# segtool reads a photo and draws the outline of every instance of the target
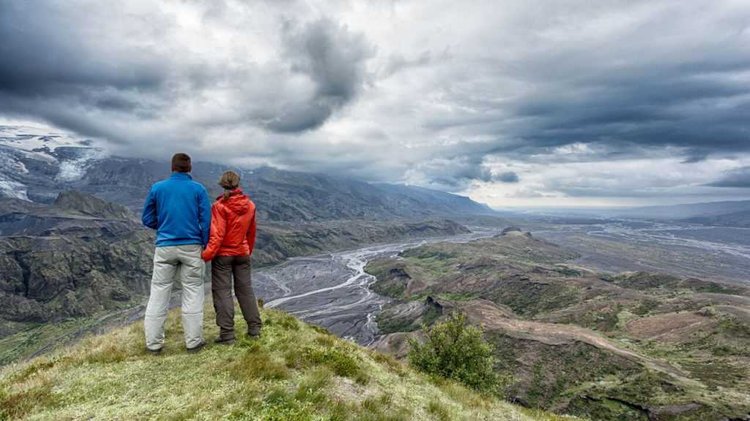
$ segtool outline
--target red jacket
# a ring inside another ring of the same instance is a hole
[[[240,256],[252,254],[255,242],[256,234],[255,205],[239,188],[230,192],[229,198],[225,199],[223,195],[218,198],[212,207],[212,214],[209,242],[201,257],[206,261],[210,261],[216,256]]]

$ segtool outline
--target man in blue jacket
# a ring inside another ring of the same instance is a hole
[[[144,324],[147,350],[154,353],[160,353],[164,344],[164,330],[174,279],[177,274],[182,285],[182,320],[187,350],[193,352],[200,350],[205,344],[203,337],[203,316],[204,288],[203,283],[204,263],[201,257],[202,250],[207,245],[211,220],[211,205],[205,188],[199,183],[192,180],[190,173],[192,168],[190,156],[179,152],[172,157],[172,174],[170,178],[156,183],[152,186],[144,205],[142,219],[144,225],[157,231],[150,296],[146,311]]]

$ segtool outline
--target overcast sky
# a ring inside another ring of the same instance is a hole
[[[750,198],[750,0],[548,1],[266,1],[0,1],[0,118],[10,121],[36,121],[98,140],[115,154],[167,159],[176,150],[191,152],[196,159],[250,166],[270,165],[282,168],[360,177],[366,180],[407,183],[464,194],[494,206],[583,206],[689,202]]]

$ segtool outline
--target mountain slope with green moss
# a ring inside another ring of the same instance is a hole
[[[338,338],[319,328],[308,325],[285,313],[273,310],[262,310],[265,323],[263,337],[258,340],[244,339],[232,346],[210,344],[198,354],[189,354],[184,351],[178,311],[171,313],[167,325],[167,342],[162,355],[150,355],[143,349],[142,322],[103,335],[91,337],[64,351],[6,367],[0,373],[0,419],[191,419],[342,420],[356,419],[375,420],[425,419],[548,420],[561,418],[547,413],[527,410],[496,399],[478,394],[452,382],[428,377],[389,357]],[[206,338],[214,338],[218,331],[211,323],[213,312],[206,308]]]

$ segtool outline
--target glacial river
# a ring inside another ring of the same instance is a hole
[[[367,345],[373,342],[378,331],[374,318],[387,299],[371,291],[368,286],[376,280],[364,271],[367,262],[378,257],[394,256],[404,250],[439,241],[464,242],[497,234],[497,230],[476,228],[472,233],[446,237],[439,237],[395,243],[375,245],[351,250],[310,257],[291,258],[283,264],[253,271],[253,285],[257,297],[264,299],[266,307],[282,309],[306,321],[326,328],[336,335],[353,340],[362,345]]]

